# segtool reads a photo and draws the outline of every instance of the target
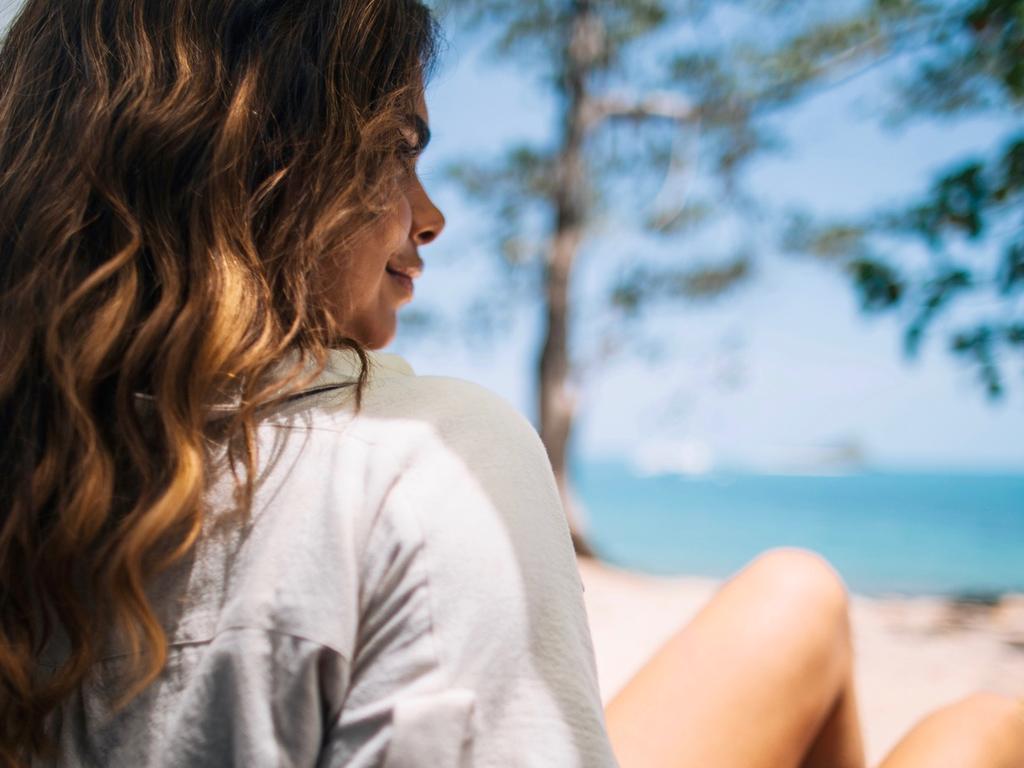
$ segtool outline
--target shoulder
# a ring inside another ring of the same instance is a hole
[[[428,424],[454,436],[458,434],[469,436],[482,432],[517,433],[521,436],[537,436],[534,427],[502,396],[474,382],[449,376],[417,376],[408,360],[399,355],[372,350],[368,351],[368,379],[361,398],[361,408],[355,409],[355,383],[360,373],[360,361],[350,349],[335,349],[330,352],[326,367],[316,380],[273,413],[271,419],[281,425],[331,429],[348,428],[353,421],[361,426],[386,424],[395,427],[411,423]]]
[[[453,377],[419,376],[390,380],[386,386],[377,388],[365,401],[366,408],[355,430],[399,461],[402,484],[422,497],[427,488],[458,490],[472,496],[478,492],[491,502],[500,500],[499,507],[515,507],[518,520],[530,518],[529,509],[550,511],[559,508],[557,490],[549,458],[538,432],[528,418],[501,395],[475,382]]]
[[[474,580],[488,595],[500,594],[510,585],[533,579],[550,580],[554,563],[562,562],[564,582],[571,591],[579,590],[579,579],[572,566],[569,530],[553,470],[543,443],[533,424],[504,397],[474,382],[453,377],[421,376],[394,383],[388,418],[411,424],[418,434],[398,456],[395,477],[383,515],[407,521],[430,546],[437,563],[435,580],[441,572],[456,580]]]
[[[536,430],[526,417],[501,395],[477,383],[459,378],[443,376],[414,376],[392,383],[393,405],[401,406],[395,411],[404,415],[429,419],[446,433],[472,438],[497,431],[507,435],[536,436]]]
[[[359,413],[353,413],[351,399],[324,408],[318,424],[331,423],[335,419],[348,420],[343,430],[347,438],[367,447],[367,461],[390,480],[386,494],[392,514],[406,508],[416,521],[407,527],[452,539],[454,530],[461,531],[479,544],[515,530],[522,532],[517,545],[540,536],[540,548],[568,543],[568,528],[551,464],[539,434],[528,418],[503,396],[475,382],[456,377],[402,373],[400,358],[382,366],[379,353]]]
[[[423,438],[416,442],[417,450],[408,457],[426,473],[434,473],[459,483],[463,489],[471,485],[480,489],[492,500],[502,499],[502,506],[516,508],[515,517],[524,522],[538,512],[560,510],[556,485],[547,451],[535,427],[527,417],[501,395],[475,382],[453,377],[419,376],[394,385],[401,388],[388,410],[391,418],[396,418]]]
[[[341,395],[328,393],[308,403],[314,424],[318,426],[355,423],[356,431],[366,436],[401,443],[396,432],[406,433],[428,432],[453,444],[478,444],[499,441],[514,441],[534,450],[542,449],[539,436],[529,419],[501,395],[477,383],[457,377],[429,375],[416,375],[411,365],[400,355],[372,352],[369,356],[370,364],[368,381],[358,413],[354,409],[354,390],[348,386]],[[358,364],[350,353],[332,354],[324,380],[330,382],[352,381],[358,376]]]
[[[474,382],[456,377],[429,375],[417,375],[412,366],[405,358],[397,354],[367,350],[368,376],[364,399],[369,414],[378,415],[389,410],[396,410],[403,415],[414,413],[425,416],[476,412],[521,424],[527,420],[506,400],[496,393]],[[341,386],[350,390],[360,372],[360,362],[355,353],[347,348],[330,351],[326,366],[320,376],[310,387],[310,391],[327,390]],[[337,405],[344,406],[353,398],[332,398],[328,396],[327,401],[334,400]]]
[[[312,441],[326,456],[338,459],[338,447],[358,449],[378,477],[389,476],[392,482],[416,488],[422,495],[428,486],[436,487],[461,481],[463,488],[471,482],[493,491],[497,486],[509,493],[508,482],[515,482],[521,490],[558,498],[551,466],[539,434],[529,419],[501,395],[473,381],[449,376],[416,375],[400,355],[370,354],[370,370],[360,409],[356,410],[353,383],[358,376],[359,364],[351,354],[333,355],[322,381],[315,386],[315,394],[299,401],[277,415],[276,425],[314,434]],[[323,389],[325,383],[342,385],[333,389]]]

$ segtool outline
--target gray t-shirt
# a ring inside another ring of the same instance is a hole
[[[85,684],[59,711],[60,766],[331,766],[403,768],[451,768],[469,766],[560,768],[616,766],[605,728],[591,641],[567,524],[544,447],[532,425],[505,400],[478,385],[451,377],[417,376],[402,357],[376,352],[361,414],[355,416],[353,387],[327,389],[284,405],[258,427],[261,475],[249,521],[233,513],[230,476],[226,473],[211,487],[209,520],[193,552],[154,583],[149,591],[171,643],[167,663],[158,679],[122,711],[111,711],[129,656],[115,637]],[[333,352],[330,366],[316,386],[343,385],[356,377],[359,359],[348,350]]]

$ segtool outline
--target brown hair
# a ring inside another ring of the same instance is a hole
[[[343,323],[323,307],[316,290],[320,266],[382,211],[400,177],[403,138],[438,37],[429,10],[414,0],[27,0],[0,48],[0,480],[0,760],[11,765],[46,751],[45,720],[80,683],[99,652],[100,629],[110,624],[128,638],[140,664],[121,702],[127,702],[159,674],[166,656],[166,637],[145,596],[147,580],[188,552],[204,524],[202,498],[212,463],[210,405],[232,400],[240,407],[215,424],[221,446],[227,445],[243,509],[253,494],[256,419],[263,407],[309,382],[306,372],[322,370],[329,347],[347,347],[358,353],[357,409],[368,374],[365,348],[339,331]],[[58,627],[70,640],[70,655],[52,675],[39,674],[40,652]],[[298,361],[282,374],[282,360]]]

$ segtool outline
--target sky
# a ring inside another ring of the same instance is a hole
[[[1024,377],[1009,365],[1010,395],[997,403],[986,400],[972,370],[947,353],[941,335],[930,339],[919,358],[909,362],[902,354],[901,317],[861,315],[848,282],[829,266],[781,256],[773,259],[741,290],[712,306],[651,313],[644,335],[662,336],[673,354],[656,366],[634,359],[594,372],[582,390],[572,447],[578,458],[622,458],[642,467],[678,467],[689,472],[717,467],[770,473],[808,466],[828,452],[855,445],[871,468],[913,471],[1024,472]],[[483,51],[479,41],[448,28],[448,51],[427,92],[434,141],[420,163],[424,182],[447,216],[448,228],[439,240],[421,252],[426,264],[414,301],[400,312],[398,337],[385,351],[402,354],[419,374],[455,376],[475,381],[499,393],[537,424],[533,374],[541,340],[540,304],[532,303],[516,314],[513,330],[488,344],[468,346],[453,338],[427,338],[401,330],[403,313],[418,307],[451,307],[467,300],[487,300],[495,274],[481,215],[444,176],[443,169],[455,159],[492,157],[517,141],[551,139],[553,104],[534,76]],[[779,124],[792,149],[757,160],[750,170],[750,187],[780,208],[798,204],[822,214],[852,214],[924,190],[934,174],[966,151],[988,147],[1005,126],[991,119],[954,123],[923,122],[888,131],[866,115],[867,105],[877,102],[885,80],[871,74],[811,100]],[[631,245],[628,234],[611,232],[583,250],[577,263],[581,284],[607,279],[602,255]]]
[[[628,359],[592,373],[582,391],[571,448],[581,458],[622,458],[647,467],[679,467],[689,470],[724,467],[763,472],[790,471],[837,447],[859,446],[871,466],[886,469],[1024,472],[1024,380],[1016,369],[1009,396],[997,404],[986,401],[970,370],[949,356],[935,338],[912,364],[902,357],[899,318],[862,316],[844,279],[825,266],[777,257],[746,286],[718,305],[651,314],[643,333],[663,339],[672,354],[658,365]],[[442,169],[455,159],[494,156],[515,141],[551,139],[554,107],[534,76],[482,52],[479,40],[447,28],[448,48],[427,94],[434,140],[421,162],[423,180],[449,219],[445,234],[422,252],[426,265],[415,300],[400,311],[398,338],[384,350],[404,355],[418,373],[461,377],[493,389],[537,424],[533,374],[541,340],[540,305],[535,300],[514,314],[511,331],[483,344],[468,345],[453,336],[427,337],[402,331],[402,316],[421,307],[443,308],[493,299],[494,259],[482,234],[488,224],[445,178]],[[933,173],[966,149],[985,147],[1002,125],[977,120],[963,124],[923,123],[899,132],[885,132],[865,116],[865,105],[875,101],[882,81],[867,76],[812,101],[780,125],[798,151],[767,156],[751,167],[750,186],[777,205],[800,204],[822,213],[850,213],[924,189]],[[602,284],[608,278],[604,255],[633,246],[627,234],[604,233],[601,248],[589,245],[576,264],[581,286]],[[0,0],[0,21],[7,22],[20,3]],[[575,337],[586,336],[588,327],[577,327]]]

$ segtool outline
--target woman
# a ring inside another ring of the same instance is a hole
[[[441,234],[445,221],[418,181],[414,163],[430,137],[422,84],[435,50],[435,23],[417,0],[27,0],[0,50],[0,418],[4,424],[0,543],[0,752],[6,764],[456,766],[861,765],[843,586],[822,561],[798,550],[770,552],[742,572],[611,702],[604,722],[576,565],[546,453],[531,425],[500,398],[466,381],[416,376],[401,357],[374,352],[394,337],[396,308],[409,300],[422,264],[418,250]],[[910,735],[885,766],[937,765],[933,756],[957,754],[956,765],[1019,765],[1024,744],[1010,703],[989,695],[941,712]]]

